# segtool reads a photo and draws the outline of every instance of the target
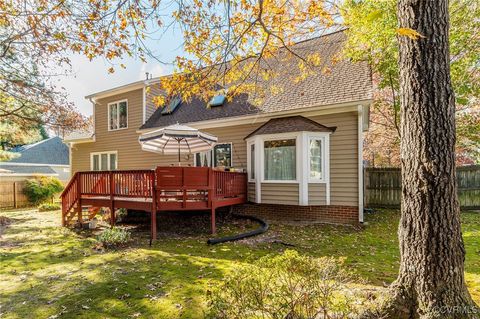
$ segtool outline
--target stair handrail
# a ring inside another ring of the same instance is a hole
[[[77,189],[77,195],[75,199],[71,203],[70,202],[68,207],[66,207],[65,198],[70,192],[75,185],[76,188],[77,184],[77,180],[79,177],[79,172],[76,172],[62,192],[60,196],[62,200],[62,213],[64,214],[70,210],[75,204],[78,199],[79,193]]]
[[[76,180],[79,173],[80,172],[76,172],[72,177],[69,182],[65,187],[60,196],[60,197],[64,197],[68,191],[71,186]]]

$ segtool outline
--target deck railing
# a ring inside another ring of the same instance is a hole
[[[79,172],[80,185],[81,193],[82,195],[99,196],[110,196],[110,173],[103,171],[96,171],[94,172]]]
[[[245,173],[234,172],[216,171],[210,168],[180,167],[159,167],[155,170],[134,170],[77,172],[73,177],[61,195],[62,201],[62,209],[64,216],[77,205],[77,210],[85,201],[100,200],[106,201],[114,208],[114,201],[137,198],[152,199],[152,210],[203,209],[219,207],[215,202],[222,201],[221,205],[229,205],[228,200],[234,204],[243,201],[247,194],[247,177]]]
[[[217,171],[213,171],[215,184],[214,187],[214,198],[226,198],[244,195],[246,196],[247,190],[247,181],[245,173],[235,172]]]
[[[110,195],[121,197],[138,197],[147,198],[152,196],[152,191],[154,183],[154,170],[129,170],[127,171],[106,171],[84,172],[79,172],[81,194],[89,196],[112,196]]]
[[[155,180],[155,174],[153,170],[132,170],[128,171],[115,171],[111,173],[111,178],[113,178],[113,185],[114,183],[113,194],[114,196],[125,197],[133,197],[148,198],[152,197],[152,191],[154,186]]]

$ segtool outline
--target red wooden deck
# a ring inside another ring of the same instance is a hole
[[[152,238],[156,239],[156,212],[163,211],[177,211],[210,210],[212,217],[212,233],[215,233],[215,209],[219,207],[245,203],[247,196],[247,178],[246,173],[217,171],[210,168],[196,167],[158,167],[154,170],[102,171],[76,172],[61,195],[62,203],[62,225],[66,226],[72,223],[76,216],[79,221],[84,221],[82,206],[110,207],[112,226],[115,220],[114,211],[119,208],[142,210],[151,213]],[[88,216],[91,220],[94,216]]]

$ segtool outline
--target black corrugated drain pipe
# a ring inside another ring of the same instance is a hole
[[[261,226],[261,227],[251,231],[235,235],[223,237],[221,238],[211,238],[207,240],[207,244],[212,245],[232,241],[234,241],[254,236],[259,235],[267,231],[269,227],[268,223],[261,219],[253,216],[247,215],[232,214],[233,217],[247,219],[258,222]]]

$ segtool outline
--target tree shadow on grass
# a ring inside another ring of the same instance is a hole
[[[189,256],[173,255],[151,251],[141,251],[131,250],[113,255],[92,270],[87,262],[79,266],[78,271],[71,275],[63,274],[52,278],[52,272],[36,276],[30,279],[17,291],[10,293],[0,293],[0,299],[3,305],[2,310],[6,317],[31,318],[44,318],[61,313],[63,318],[126,318],[140,313],[142,318],[203,318],[204,298],[206,289],[204,276],[207,272],[209,277],[219,279],[224,276],[224,268],[212,261]]]

